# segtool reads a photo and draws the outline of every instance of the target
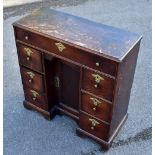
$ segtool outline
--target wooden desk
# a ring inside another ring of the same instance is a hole
[[[104,148],[109,148],[114,138],[127,118],[127,112],[129,100],[135,69],[140,44],[141,36],[133,33],[108,26],[97,23],[78,17],[50,9],[41,9],[21,19],[13,24],[18,54],[20,68],[23,86],[25,97],[24,106],[29,109],[35,109],[48,119],[51,119],[56,113],[62,113],[73,117],[79,125],[76,132],[81,135],[85,135],[94,139],[102,144]]]

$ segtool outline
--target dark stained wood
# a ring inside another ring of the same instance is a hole
[[[40,92],[44,92],[44,89],[43,76],[31,70],[27,69],[23,67],[21,67],[21,74],[23,83],[25,86],[38,91]],[[31,79],[31,74],[34,75]]]
[[[115,82],[115,80],[111,78],[110,78],[98,73],[99,72],[94,72],[89,70],[83,69],[82,86],[83,89],[92,93],[96,94],[96,95],[101,97],[110,101],[112,101],[113,97],[113,90]],[[94,76],[92,75],[98,75],[105,79],[103,80],[101,80],[100,83],[98,83],[96,82]],[[94,86],[97,85],[97,88]]]
[[[79,120],[79,110],[77,110],[69,106],[67,106],[67,105],[60,102],[58,105],[58,109],[63,113],[65,113],[70,116],[74,118]]]
[[[61,64],[61,76],[60,80],[61,78],[60,85],[61,93],[60,102],[61,102],[74,109],[79,110],[78,108],[79,106],[79,89],[80,73],[80,69],[76,67],[75,70],[72,66],[72,68],[69,66],[65,64]]]
[[[47,86],[47,91],[48,103],[49,109],[53,108],[58,102],[59,104],[60,93],[60,89],[55,86],[55,77],[59,77],[60,75],[60,62],[54,57],[49,56],[51,55],[45,54],[44,56],[45,74],[46,79],[45,82]]]
[[[96,54],[100,54],[105,56],[105,57],[119,61],[123,59],[124,57],[130,50],[141,37],[139,35],[123,30],[119,29],[109,26],[97,23],[78,17],[65,13],[48,8],[42,8],[21,19],[15,23],[14,24],[15,26],[19,26],[29,30],[35,31],[35,32],[47,35],[52,38],[54,37],[76,46],[87,49],[96,53]]]
[[[42,68],[42,62],[41,53],[38,51],[27,46],[21,45],[22,44],[17,44],[18,53],[19,59],[19,63],[27,67],[36,71],[42,72],[43,71]],[[28,56],[26,51],[25,48],[31,49],[30,50],[34,53],[31,53],[30,57]],[[26,59],[29,57],[29,60]]]
[[[104,140],[107,140],[108,138],[109,125],[105,124],[102,122],[98,120],[97,121],[94,117],[84,114],[86,113],[81,112],[80,115],[80,125],[81,129],[82,129],[88,132],[93,135],[95,135],[95,136]],[[100,124],[97,124],[95,128],[93,130],[91,129],[92,125],[90,120],[88,119],[94,119]]]
[[[29,110],[35,110],[40,113],[46,118],[44,119],[51,120],[51,112],[49,111],[47,111],[29,102],[24,100],[23,103],[24,107]]]
[[[111,62],[109,59],[103,58],[99,56],[85,52],[74,47],[63,43],[65,47],[65,48],[61,53],[58,49],[55,43],[59,43],[59,41],[57,40],[53,40],[47,37],[37,34],[36,33],[21,29],[22,28],[15,28],[16,30],[16,35],[18,40],[25,42],[29,44],[40,48],[41,49],[46,50],[60,56],[70,59],[79,63],[82,63],[82,65],[88,66],[94,69],[96,69],[107,74],[114,76],[116,75],[117,65],[117,63],[111,60]],[[96,66],[96,63],[99,63],[99,66]],[[29,37],[28,38],[26,41],[25,37]],[[83,60],[85,61],[80,61]]]
[[[119,131],[124,124],[127,119],[128,115],[129,114],[126,114],[123,119],[122,119],[120,123],[115,130],[111,136],[108,140],[104,140],[95,136],[92,134],[91,134],[88,132],[78,127],[76,130],[77,135],[81,137],[86,137],[87,135],[90,139],[91,138],[97,142],[103,146],[101,147],[105,150],[108,150],[111,146],[114,139],[117,135]]]
[[[110,115],[112,107],[112,105],[106,102],[105,101],[90,95],[86,94],[87,93],[82,93],[81,109],[81,110],[90,114],[95,117],[100,119],[104,121],[110,122]],[[100,101],[101,103],[99,105],[95,106],[94,105],[92,100],[90,99],[93,98],[94,98]],[[97,109],[94,112],[93,108]]]
[[[35,105],[40,108],[45,109],[43,110],[48,110],[48,106],[45,95],[43,94],[38,93],[40,92],[36,92],[40,95],[37,95],[35,102],[33,99],[34,97],[31,91],[32,90],[34,89],[32,89],[24,88],[24,92],[26,101],[27,101]]]
[[[128,55],[122,62],[119,66],[119,68],[117,78],[117,84],[115,89],[115,93],[113,107],[113,111],[111,117],[111,126],[109,135],[110,134],[111,136],[119,124],[122,119],[123,119],[127,112],[130,96],[131,89],[133,81],[135,69],[136,68],[136,64],[139,50],[140,42],[138,42],[138,43],[131,51]]]
[[[125,122],[128,116],[127,112],[132,84],[135,70],[138,53],[140,44],[141,36],[133,33],[97,23],[78,17],[46,8],[47,9],[41,9],[16,22],[13,24],[15,35],[17,49],[20,68],[25,97],[24,106],[28,109],[33,109],[41,113],[45,118],[49,119],[53,118],[56,114],[65,114],[75,119],[79,126],[77,132],[92,138],[101,144],[104,148],[108,149],[111,145],[115,137]],[[33,80],[29,83],[30,77],[27,72],[35,73]],[[99,105],[95,106],[92,98],[99,102]],[[101,78],[100,83],[95,77]],[[27,51],[31,53],[28,59]]]

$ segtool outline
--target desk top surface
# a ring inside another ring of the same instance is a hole
[[[35,32],[39,32],[46,35],[57,38],[64,41],[69,42],[80,47],[85,48],[94,52],[95,53],[99,54],[116,61],[121,61],[127,54],[134,45],[142,38],[140,35],[116,28],[98,23],[79,17],[75,16],[65,13],[48,8],[43,8],[39,10],[38,10],[23,18],[14,23],[16,25],[22,26],[27,28]]]

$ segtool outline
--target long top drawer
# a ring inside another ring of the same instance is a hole
[[[60,41],[52,39],[46,36],[46,37],[37,33],[32,32],[16,27],[15,28],[16,39],[31,45],[55,54],[59,56],[59,57],[63,57],[71,60],[83,65],[110,75],[112,76],[116,76],[117,64],[117,62],[108,59],[94,54],[89,53],[80,49],[77,49],[76,47],[68,45],[68,44],[60,42]]]

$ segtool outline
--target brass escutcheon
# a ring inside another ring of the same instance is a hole
[[[54,84],[56,88],[59,88],[60,86],[60,80],[58,76],[55,76],[54,79]]]
[[[100,83],[101,80],[103,80],[105,79],[98,74],[92,74],[92,75],[95,79],[96,84],[97,83]]]
[[[62,43],[58,42],[60,43],[55,43],[55,44],[60,52],[64,52],[62,51],[66,48]]]

